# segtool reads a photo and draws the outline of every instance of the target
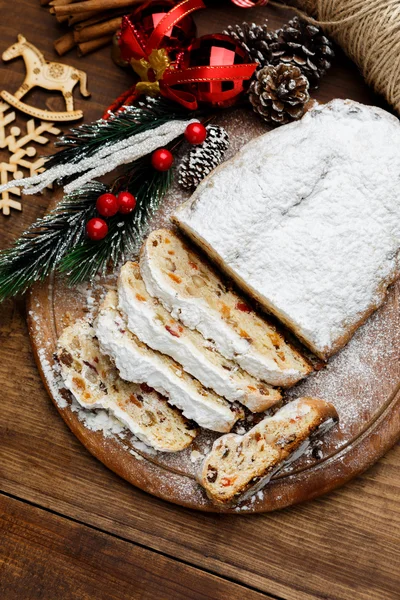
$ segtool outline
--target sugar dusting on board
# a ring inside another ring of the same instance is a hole
[[[312,375],[309,379],[290,391],[287,396],[290,399],[305,394],[320,396],[334,404],[339,414],[341,432],[350,434],[368,418],[369,414],[379,408],[385,400],[389,399],[394,387],[400,378],[400,316],[398,308],[398,296],[393,288],[385,305],[369,319],[342,351],[331,359],[325,369]],[[377,394],[381,397],[377,404]]]

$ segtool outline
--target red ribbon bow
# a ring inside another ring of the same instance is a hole
[[[240,7],[245,8],[251,8],[257,6],[266,6],[268,2],[268,0],[232,0],[233,3]]]
[[[159,82],[160,92],[163,96],[181,104],[191,110],[197,109],[198,104],[196,96],[190,92],[174,89],[173,86],[191,83],[219,81],[241,81],[250,79],[258,65],[252,64],[197,66],[186,68],[180,68],[178,64],[172,65],[164,73]],[[136,59],[134,60],[148,59],[152,51],[158,49],[166,33],[176,24],[194,11],[205,8],[203,0],[183,0],[164,15],[157,25],[149,38],[145,41],[127,16],[123,18],[119,42],[122,56],[125,60]],[[120,106],[128,100],[133,101],[137,95],[130,90],[119,98],[110,109],[115,110],[116,104]]]

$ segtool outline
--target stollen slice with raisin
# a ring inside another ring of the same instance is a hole
[[[321,435],[330,429],[338,420],[337,412],[333,405],[320,399],[308,397],[304,397],[288,403],[273,416],[264,419],[244,435],[229,434],[222,436],[214,442],[213,448],[203,463],[199,479],[207,494],[215,503],[230,505],[245,499],[266,485],[272,476],[283,467],[296,459],[305,452],[313,436]]]
[[[128,262],[121,269],[118,281],[118,294],[119,308],[126,316],[129,330],[148,346],[173,358],[190,374],[197,379],[207,388],[211,389],[231,402],[238,401],[253,412],[263,412],[281,400],[281,394],[279,390],[255,379],[236,364],[220,355],[211,342],[205,340],[199,332],[190,329],[174,319],[158,300],[148,293],[141,277],[138,263]]]
[[[152,448],[164,452],[175,452],[183,450],[189,446],[198,433],[196,427],[175,408],[170,406],[165,398],[151,388],[123,381],[109,358],[101,352],[93,327],[82,319],[64,330],[58,341],[58,358],[64,383],[81,406],[87,409],[105,409],[122,423],[139,439]]]
[[[243,417],[243,410],[228,402],[210,390],[205,388],[194,378],[185,372],[179,364],[169,357],[153,350],[141,341],[129,330],[125,319],[117,307],[118,303],[117,292],[111,291],[107,295],[100,309],[95,322],[95,329],[102,351],[109,355],[114,362],[121,376],[125,380],[148,385],[167,397],[170,403],[180,409],[187,418],[193,420],[200,426],[214,431],[223,432],[230,431],[236,421]]]
[[[212,341],[220,353],[226,358],[235,361],[243,369],[253,376],[275,386],[290,387],[310,373],[312,369],[309,363],[293,348],[267,319],[257,314],[245,299],[229,288],[206,259],[197,254],[181,237],[165,228],[151,232],[142,248],[140,263],[141,274],[148,292],[159,300],[175,319],[179,320],[189,328],[197,330],[207,339]]]

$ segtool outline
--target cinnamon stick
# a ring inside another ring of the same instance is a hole
[[[50,10],[50,12],[58,16],[69,15],[95,10],[103,11],[106,10],[132,6],[141,2],[143,0],[85,0],[67,5],[53,6]]]
[[[104,20],[105,19],[104,15],[109,15],[112,11],[108,12],[100,13],[94,10],[92,10],[86,13],[79,13],[76,15],[71,15],[68,19],[68,26],[74,25],[74,29],[79,30]]]
[[[74,32],[73,36],[76,43],[81,43],[86,42],[103,37],[107,35],[114,34],[120,26],[122,21],[121,16],[116,18],[101,22]]]
[[[113,36],[109,35],[110,36],[105,36],[100,38],[79,44],[78,45],[78,55],[83,56],[98,49],[111,43]]]
[[[54,42],[54,47],[57,53],[61,56],[71,50],[76,44],[74,37],[73,32],[68,32]]]
[[[49,2],[50,7],[62,5],[67,5],[71,4],[76,1],[79,1],[77,0],[50,0],[50,4]]]

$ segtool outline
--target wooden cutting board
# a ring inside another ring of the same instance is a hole
[[[400,321],[399,300],[400,284],[393,287],[384,306],[359,330],[346,348],[330,360],[328,366],[288,392],[287,399],[309,394],[319,396],[333,403],[339,412],[341,426],[328,434],[314,456],[304,457],[276,476],[263,492],[236,509],[221,509],[214,506],[205,496],[195,479],[201,458],[217,436],[204,432],[187,451],[171,455],[149,452],[144,446],[110,425],[101,413],[94,419],[84,411],[77,411],[56,372],[53,357],[57,339],[63,328],[76,318],[84,316],[92,318],[97,300],[106,286],[113,285],[113,279],[74,289],[68,288],[63,280],[57,277],[33,287],[28,298],[28,319],[33,349],[42,378],[56,407],[67,424],[89,451],[107,466],[132,484],[163,499],[185,506],[205,511],[248,513],[274,510],[321,495],[347,482],[378,460],[400,438]],[[318,91],[312,94],[319,101],[326,102],[335,97],[348,98],[367,103],[379,102],[363,83],[354,66],[339,54],[336,65],[327,75]],[[239,23],[245,18],[259,22],[268,16],[270,28],[281,26],[291,15],[268,7],[244,13],[238,9],[211,9],[198,14],[199,34],[222,30],[230,23]],[[231,139],[230,155],[234,154],[245,142],[266,131],[266,127],[248,110],[237,109],[221,113],[213,122],[224,125],[229,131]],[[188,196],[175,187],[165,200],[149,227],[169,226],[169,213]]]
[[[65,326],[82,316],[93,317],[98,300],[104,291],[115,283],[115,275],[105,281],[70,289],[61,278],[56,277],[32,289],[28,303],[28,317],[33,348],[42,377],[52,399],[64,420],[89,451],[111,469],[133,484],[150,493],[175,503],[205,511],[244,512],[257,512],[273,510],[315,497],[339,486],[360,473],[382,456],[400,436],[400,314],[399,299],[400,283],[391,289],[385,304],[357,333],[346,348],[330,360],[328,365],[286,393],[285,398],[292,399],[304,395],[320,396],[336,405],[340,419],[340,427],[331,431],[312,455],[304,457],[276,476],[263,492],[235,509],[218,509],[208,500],[195,479],[201,460],[217,435],[204,431],[188,450],[174,454],[152,452],[125,432],[116,432],[110,421],[105,420],[102,412],[95,420],[86,412],[71,405],[70,395],[59,380],[53,358],[57,338]],[[247,111],[238,109],[222,115],[219,120],[229,131],[232,140],[231,155],[245,142],[264,131],[265,127]],[[174,207],[187,198],[176,186],[164,201],[162,206],[151,222],[150,229],[169,225],[169,216]],[[106,432],[93,429],[106,427]]]

